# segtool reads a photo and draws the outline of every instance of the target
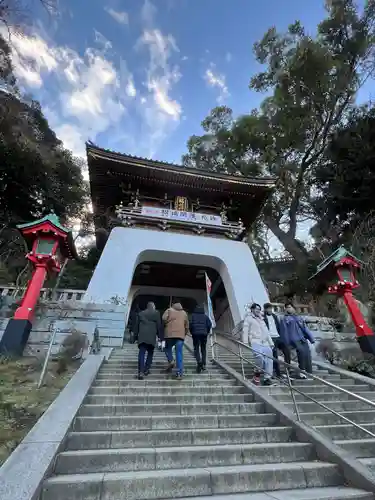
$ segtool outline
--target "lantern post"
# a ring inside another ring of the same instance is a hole
[[[13,317],[9,321],[0,342],[0,353],[8,355],[21,356],[29,337],[31,330],[36,308],[40,293],[46,278],[50,274],[58,274],[61,269],[62,262],[67,259],[72,259],[76,257],[76,253],[72,236],[72,232],[61,225],[58,216],[52,212],[47,216],[32,222],[16,226],[25,240],[28,250],[26,257],[33,265],[33,273],[20,304]]]
[[[353,294],[353,290],[357,289],[360,285],[356,276],[356,272],[362,267],[362,262],[343,247],[341,246],[321,263],[317,268],[316,272],[311,278],[323,285],[328,292],[343,298],[345,304],[351,317],[356,330],[356,337],[362,352],[375,354],[375,336],[373,331],[367,323],[363,315]]]

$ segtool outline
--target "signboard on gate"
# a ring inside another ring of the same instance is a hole
[[[150,217],[162,218],[166,219],[179,221],[184,222],[194,222],[202,225],[207,224],[221,226],[222,224],[222,220],[220,216],[213,215],[194,212],[190,212],[167,209],[159,208],[160,207],[143,206],[140,214]]]

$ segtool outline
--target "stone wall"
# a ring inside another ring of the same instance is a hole
[[[49,302],[45,304],[38,310],[25,352],[25,354],[39,355],[44,353],[48,348],[53,330],[53,325],[56,329],[56,335],[52,351],[53,355],[57,353],[65,337],[69,335],[72,330],[77,330],[87,335],[89,344],[91,344],[95,327],[98,327],[102,347],[122,347],[125,328],[126,307],[112,304],[99,304],[77,301],[70,301]],[[8,322],[8,318],[0,318],[0,340]]]

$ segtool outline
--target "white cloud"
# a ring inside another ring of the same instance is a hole
[[[172,58],[179,56],[179,50],[175,40],[170,34],[165,34],[155,26],[154,19],[157,10],[150,1],[146,0],[142,7],[143,31],[136,45],[143,62],[138,67],[138,76],[143,71],[144,79],[141,86],[134,78],[125,61],[120,59],[115,65],[112,43],[98,31],[94,29],[95,41],[94,46],[86,49],[84,53],[79,53],[66,45],[58,45],[49,39],[45,33],[37,32],[32,36],[12,37],[12,55],[16,73],[21,89],[31,92],[41,103],[45,115],[58,136],[75,155],[85,157],[85,142],[88,138],[94,141],[105,132],[108,138],[105,147],[111,147],[114,137],[124,138],[121,151],[131,147],[134,154],[151,156],[155,154],[163,140],[175,130],[182,118],[182,107],[175,93],[177,83],[181,77],[180,70]],[[123,119],[128,112],[133,119]]]
[[[214,88],[218,90],[219,94],[217,98],[217,103],[221,103],[230,96],[228,88],[226,84],[226,79],[225,75],[216,72],[215,64],[211,63],[209,67],[204,74],[204,78],[206,82],[209,86]]]
[[[133,79],[130,77],[127,84],[126,85],[125,90],[128,96],[131,97],[136,97],[137,93],[137,91],[135,87]]]
[[[142,7],[141,12],[141,19],[144,24],[148,27],[153,26],[154,24],[154,19],[157,11],[156,7],[152,4],[150,0],[145,0]]]
[[[16,74],[20,83],[26,90],[31,87],[39,89],[38,97],[45,105],[43,109],[57,135],[75,155],[85,156],[84,143],[90,136],[94,141],[97,135],[118,124],[125,113],[127,104],[135,89],[130,72],[126,76],[126,83],[122,81],[112,61],[106,58],[105,52],[110,43],[96,31],[96,39],[100,49],[88,48],[82,56],[70,48],[49,43],[37,34],[33,36],[12,37],[12,55]]]
[[[174,83],[177,83],[181,76],[178,67],[172,67],[169,63],[169,59],[172,53],[179,51],[175,41],[171,35],[165,36],[158,30],[145,30],[140,42],[148,48],[150,57],[150,61],[147,73],[147,88],[153,95],[156,106],[160,111],[165,113],[175,120],[179,120],[181,113],[181,107],[179,103],[171,98],[169,94]]]
[[[160,144],[178,125],[181,119],[182,111],[182,106],[176,98],[172,97],[172,93],[176,84],[182,77],[178,66],[172,63],[172,57],[180,52],[173,35],[165,35],[158,29],[154,27],[154,18],[156,10],[149,0],[145,0],[142,10],[142,17],[146,26],[137,44],[138,49],[148,49],[149,61],[146,71],[146,80],[144,84],[147,92],[140,97],[140,105],[139,112],[143,115],[148,138],[147,143],[148,155],[152,156]]]
[[[57,136],[66,146],[69,145],[69,148],[75,156],[85,157],[85,142],[86,138],[82,134],[82,130],[75,126],[67,123],[64,124],[58,124],[53,127],[55,132]],[[52,127],[52,121],[50,117],[50,122]]]
[[[104,51],[106,51],[112,48],[112,43],[106,38],[101,33],[94,29],[95,36],[95,40],[98,45],[101,46]]]
[[[106,12],[116,21],[121,24],[126,25],[130,24],[129,23],[129,16],[127,12],[125,11],[117,11],[113,8],[105,7]]]
[[[17,78],[31,87],[37,88],[42,86],[43,81],[42,77],[44,73],[48,73],[57,69],[58,62],[54,53],[48,46],[46,42],[42,38],[36,37],[19,36],[13,35],[11,39],[12,47],[12,56],[15,72]],[[4,32],[1,35],[6,36]]]

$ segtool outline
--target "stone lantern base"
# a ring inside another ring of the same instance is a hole
[[[31,331],[32,325],[30,321],[26,319],[17,319],[11,318],[8,323],[0,342],[0,354],[7,356],[22,356]]]

